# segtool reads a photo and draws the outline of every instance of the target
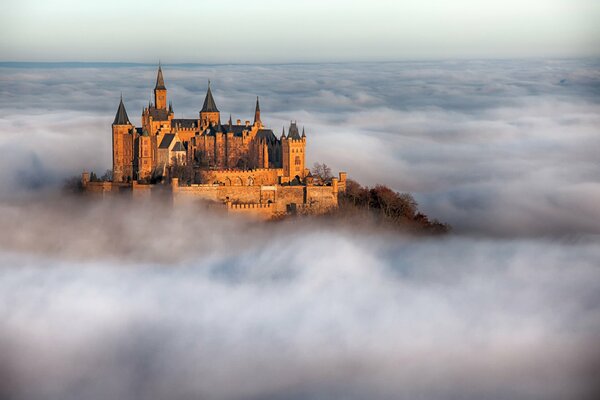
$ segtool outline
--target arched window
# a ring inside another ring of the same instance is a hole
[[[301,164],[301,158],[298,156],[296,156],[295,159],[295,164],[296,166],[300,166]]]

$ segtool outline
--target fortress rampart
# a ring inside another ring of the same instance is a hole
[[[158,196],[165,196],[171,199],[173,204],[210,202],[223,205],[226,210],[233,214],[246,214],[264,219],[274,218],[279,216],[291,214],[322,214],[338,206],[338,193],[341,187],[345,188],[345,173],[340,173],[339,178],[333,178],[331,185],[322,186],[304,185],[263,185],[231,186],[220,184],[202,184],[180,185],[178,178],[173,178],[169,184],[141,184],[137,182],[127,183],[99,182],[89,182],[89,176],[85,172],[82,177],[84,192],[89,195],[102,197],[119,195],[128,196],[137,199],[147,199]]]

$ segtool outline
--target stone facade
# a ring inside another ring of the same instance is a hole
[[[167,102],[167,91],[161,66],[159,65],[154,92],[154,101],[142,110],[140,127],[135,127],[129,120],[122,97],[112,127],[113,161],[113,182],[90,182],[83,177],[82,182],[86,192],[103,194],[129,192],[136,196],[151,196],[156,186],[169,187],[174,203],[187,199],[209,200],[219,203],[232,212],[272,217],[280,214],[322,212],[337,206],[337,191],[345,189],[345,172],[324,186],[315,186],[305,163],[306,137],[304,129],[300,132],[296,123],[291,121],[286,134],[285,129],[279,138],[263,125],[258,96],[256,102],[253,122],[230,119],[223,124],[209,82],[203,105],[196,119],[175,119],[172,104]],[[188,172],[185,183],[175,173],[183,168]]]

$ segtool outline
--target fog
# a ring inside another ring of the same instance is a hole
[[[208,78],[223,118],[251,119],[256,94],[260,96],[263,121],[278,134],[291,118],[307,128],[307,162],[322,161],[366,185],[384,183],[398,191],[411,192],[428,215],[453,225],[453,233],[441,238],[415,237],[380,228],[373,221],[293,220],[267,224],[228,218],[193,204],[174,209],[162,202],[80,201],[60,194],[62,180],[86,168],[101,172],[110,167],[110,128],[121,90],[130,119],[139,126],[139,112],[148,101],[156,74],[152,66],[0,64],[0,313],[0,397],[15,399],[187,399],[198,398],[231,399],[399,399],[536,399],[595,398],[600,361],[597,343],[600,338],[600,198],[599,125],[600,75],[597,62],[588,60],[537,60],[256,66],[165,65],[165,81],[178,118],[195,116],[201,106]]]

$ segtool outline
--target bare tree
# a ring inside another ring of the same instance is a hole
[[[317,177],[319,179],[323,182],[329,181],[332,177],[331,170],[331,168],[324,163],[321,163],[315,162],[313,166],[313,168],[311,172],[313,176]]]

